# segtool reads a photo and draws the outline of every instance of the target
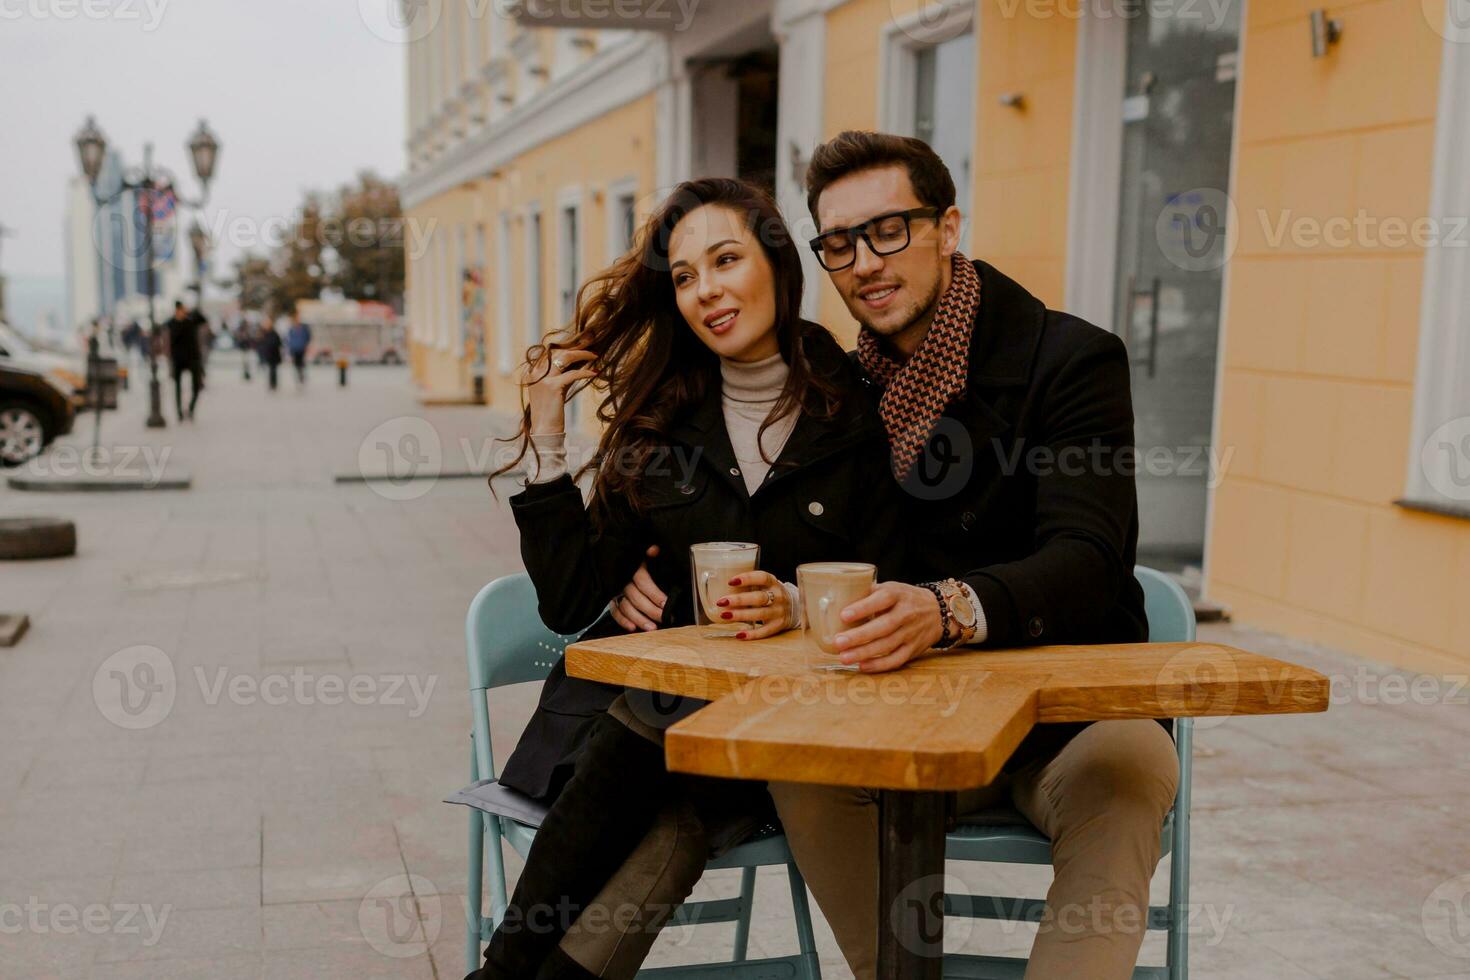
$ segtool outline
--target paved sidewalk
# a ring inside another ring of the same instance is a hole
[[[514,523],[478,479],[371,485],[333,482],[334,474],[409,462],[456,471],[483,461],[494,417],[484,408],[416,406],[405,369],[356,368],[345,391],[325,368],[299,394],[287,376],[276,394],[240,381],[237,355],[216,354],[196,422],[152,433],[142,427],[144,386],[137,383],[103,430],[113,468],[165,463],[194,477],[188,492],[47,495],[0,489],[0,515],[66,515],[79,525],[78,556],[45,563],[0,565],[0,607],[32,615],[32,632],[0,656],[0,978],[450,978],[462,976],[465,813],[438,801],[467,780],[463,611],[481,584],[520,567]],[[1470,690],[1456,680],[1413,679],[1265,635],[1222,626],[1205,635],[1313,665],[1336,676],[1338,701],[1326,716],[1238,719],[1201,726],[1196,755],[1193,974],[1201,978],[1470,977],[1470,753]],[[794,950],[784,879],[762,875],[751,953]],[[696,961],[728,952],[734,929],[716,926],[662,936],[655,962]],[[948,942],[974,951],[1024,951],[1033,931],[952,921]],[[951,870],[977,889],[1045,891],[1044,871],[952,865]],[[525,685],[494,696],[495,737],[504,757],[530,712],[535,690]],[[76,463],[91,434],[89,418],[48,457],[51,470]],[[848,976],[825,925],[818,923],[825,977]],[[725,873],[702,882],[704,893],[732,894],[737,879]],[[1150,938],[1145,961],[1161,962],[1162,940]]]

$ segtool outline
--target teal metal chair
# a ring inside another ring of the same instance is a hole
[[[1179,780],[1175,802],[1162,827],[1162,855],[1172,854],[1168,904],[1149,907],[1148,929],[1167,932],[1166,967],[1136,967],[1134,980],[1187,980],[1187,942],[1189,873],[1192,718],[1175,720],[1175,738],[1179,761]],[[946,859],[953,860],[1039,865],[1051,865],[1051,841],[1014,811],[1004,814],[988,811],[969,822],[964,818],[947,839]],[[1192,603],[1176,582],[1156,570],[1139,565],[1134,574],[1143,587],[1150,642],[1182,642],[1195,640],[1196,626]],[[945,915],[1008,921],[1040,921],[1045,908],[1045,900],[958,894],[945,894]],[[1028,960],[1016,957],[951,954],[945,956],[944,973],[945,980],[1022,980]]]
[[[543,680],[576,634],[568,636],[552,632],[540,622],[534,587],[526,574],[498,578],[480,591],[469,606],[466,633],[473,725],[471,736],[471,785],[447,799],[470,807],[466,963],[471,972],[480,966],[482,942],[487,942],[506,912],[507,898],[502,840],[525,857],[547,808],[496,782],[486,691],[515,683]],[[706,870],[738,868],[742,870],[740,892],[735,898],[685,903],[670,921],[670,926],[736,922],[732,959],[727,962],[641,970],[638,976],[666,980],[821,980],[805,884],[782,834],[772,826],[710,860]],[[756,960],[746,959],[757,867],[785,865],[790,886],[799,951],[796,955]],[[485,855],[489,855],[492,916],[482,915]]]

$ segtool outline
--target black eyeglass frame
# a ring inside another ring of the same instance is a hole
[[[808,244],[817,257],[818,261],[826,271],[835,272],[851,267],[857,260],[857,239],[861,238],[873,254],[881,256],[893,255],[906,249],[912,242],[911,222],[915,219],[931,219],[937,222],[943,213],[938,207],[925,206],[903,210],[883,213],[854,226],[829,230],[811,239]],[[904,220],[905,235],[903,244],[885,251],[874,244],[870,234],[876,223],[901,216]],[[852,241],[852,257],[844,264],[831,266],[823,259],[822,244],[826,239],[841,236]]]

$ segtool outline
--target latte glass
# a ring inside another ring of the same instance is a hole
[[[820,562],[800,565],[797,569],[797,580],[803,606],[803,638],[809,667],[816,670],[857,670],[856,665],[845,665],[839,661],[835,638],[839,632],[860,625],[861,621],[845,623],[840,618],[841,611],[850,604],[869,595],[875,586],[876,568],[873,564],[847,562]]]
[[[695,544],[690,547],[695,619],[697,625],[727,626],[737,630],[747,624],[720,618],[723,611],[717,604],[720,599],[743,590],[727,584],[732,577],[757,570],[760,552],[757,544],[743,542],[708,542]]]

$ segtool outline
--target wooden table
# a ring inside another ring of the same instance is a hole
[[[942,957],[934,894],[907,894],[918,882],[938,883],[943,873],[945,792],[988,785],[1035,723],[1121,719],[1313,712],[1327,709],[1329,680],[1316,671],[1223,645],[1204,643],[1125,644],[932,653],[886,675],[809,671],[800,632],[749,642],[705,638],[708,627],[688,627],[578,642],[567,648],[566,665],[570,675],[635,688],[708,700],[713,703],[668,729],[665,754],[670,770],[722,777],[872,787],[881,791],[879,976],[939,980]]]

